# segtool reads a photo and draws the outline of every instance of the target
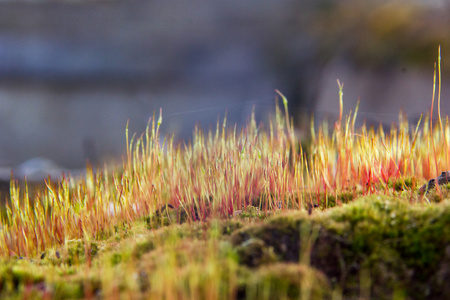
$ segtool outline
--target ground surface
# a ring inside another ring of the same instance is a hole
[[[450,296],[450,205],[447,199],[438,204],[412,205],[404,200],[380,196],[361,197],[349,204],[321,211],[318,207],[309,214],[305,211],[289,211],[265,213],[251,206],[226,220],[211,220],[161,226],[171,214],[175,216],[176,212],[168,209],[166,214],[162,213],[152,224],[148,218],[118,227],[104,236],[88,242],[81,240],[67,241],[65,246],[49,249],[35,257],[3,260],[0,271],[1,298],[116,298],[187,299],[282,299],[334,299],[339,296],[348,299],[443,299]]]

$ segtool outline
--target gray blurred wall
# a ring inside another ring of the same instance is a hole
[[[131,132],[143,133],[149,116],[163,108],[163,133],[176,133],[176,141],[188,140],[197,121],[206,130],[227,112],[228,123],[242,125],[255,107],[258,120],[267,120],[268,112],[274,109],[274,89],[279,89],[288,97],[292,114],[300,128],[308,124],[308,116],[315,111],[317,115],[335,117],[337,109],[337,77],[345,83],[344,91],[346,111],[354,107],[357,97],[361,98],[360,115],[374,122],[390,123],[401,106],[415,117],[427,109],[430,104],[433,62],[436,58],[437,47],[445,33],[437,33],[418,48],[411,38],[396,46],[389,40],[378,39],[378,33],[368,21],[375,11],[371,5],[344,5],[347,1],[296,1],[292,0],[226,1],[164,1],[120,0],[65,2],[60,1],[24,2],[6,2],[0,4],[0,150],[0,166],[16,166],[33,157],[46,157],[65,168],[83,168],[87,159],[96,164],[109,159],[119,159],[125,151],[125,125],[129,119]],[[419,30],[435,23],[436,19],[445,20],[446,3],[429,1],[425,7],[420,1],[417,11],[432,10],[427,14],[420,14]],[[419,61],[398,59],[395,53],[422,48],[426,50]],[[399,20],[398,16],[382,10],[390,1],[379,1],[376,5],[389,20]],[[448,102],[450,78],[444,77],[443,93],[446,108],[450,107]],[[403,8],[412,6],[415,1],[402,1]],[[428,32],[422,31],[417,33],[421,40]],[[384,46],[373,52],[379,44]]]
[[[254,106],[259,117],[264,116],[274,107],[274,89],[287,90],[285,66],[292,63],[285,52],[299,50],[294,56],[310,56],[314,54],[306,43],[297,45],[298,41],[292,38],[293,26],[297,17],[295,1],[262,1],[245,3],[240,1],[210,2],[196,1],[105,1],[24,3],[16,2],[1,4],[0,13],[0,161],[8,165],[15,165],[33,157],[46,157],[65,167],[74,168],[82,167],[88,159],[96,163],[107,157],[119,158],[125,149],[125,124],[130,119],[130,131],[141,133],[153,112],[163,108],[163,132],[168,133],[176,132],[178,138],[189,139],[195,124],[199,121],[206,130],[227,112],[228,124],[243,124]]]

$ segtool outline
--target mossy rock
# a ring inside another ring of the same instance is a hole
[[[309,242],[311,246],[308,258],[312,267],[316,268],[325,274],[330,282],[342,288],[346,296],[359,292],[361,270],[365,270],[372,280],[371,294],[380,298],[390,298],[396,293],[406,292],[409,296],[427,297],[441,295],[450,297],[449,289],[444,284],[449,282],[450,232],[450,204],[412,206],[406,201],[393,198],[377,196],[370,196],[357,199],[349,204],[310,217],[302,213],[289,214],[272,218],[263,223],[252,225],[234,233],[230,239],[237,248],[241,264],[254,268],[278,262],[287,262],[298,263]],[[262,255],[265,259],[258,259],[258,255]],[[271,259],[266,259],[268,252]],[[243,251],[247,245],[248,251]]]
[[[155,270],[165,270],[160,261],[170,262],[169,274],[176,274],[176,283],[193,284],[205,299],[212,280],[233,296],[240,299],[297,299],[301,297],[308,299],[329,299],[337,295],[344,299],[356,299],[363,294],[376,299],[446,299],[450,297],[450,201],[445,200],[438,204],[415,205],[406,200],[382,196],[370,196],[356,199],[349,204],[323,211],[318,210],[311,215],[304,212],[286,212],[263,219],[234,217],[223,220],[208,220],[204,222],[190,222],[148,231],[144,221],[129,224],[128,232],[118,243],[113,236],[107,241],[88,242],[87,247],[83,240],[70,240],[65,246],[55,249],[49,249],[32,259],[11,258],[0,264],[0,296],[6,298],[17,295],[22,296],[32,290],[32,297],[45,294],[52,298],[65,298],[106,297],[109,293],[116,292],[125,297],[133,293],[144,298],[155,289],[153,283]],[[214,272],[207,274],[208,264],[204,259],[209,256],[215,267]],[[108,280],[115,284],[119,291],[113,291]],[[112,273],[114,278],[105,280],[106,272]],[[192,277],[199,282],[189,283]]]

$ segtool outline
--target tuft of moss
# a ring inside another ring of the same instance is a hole
[[[318,205],[321,209],[330,208],[344,204],[346,204],[350,202],[358,196],[361,196],[361,192],[353,191],[345,191],[334,196],[330,194],[320,193],[318,197]]]
[[[450,199],[450,183],[449,183],[441,185],[437,186],[436,186],[432,188],[427,191],[427,194],[423,195],[423,199],[424,199],[428,202],[435,203],[439,203],[445,200],[446,200]]]
[[[99,245],[95,242],[90,242],[87,246],[85,241],[81,240],[74,240],[68,242],[65,247],[66,249],[66,254],[65,261],[69,266],[78,264],[83,263],[87,260],[89,255],[89,259],[93,257],[97,254],[99,250]],[[56,250],[56,258],[59,259],[60,253]]]
[[[155,244],[152,240],[148,239],[144,239],[144,240],[137,240],[133,250],[133,256],[138,259],[141,258],[143,254],[147,253],[154,250],[156,248]]]
[[[267,245],[263,240],[256,238],[250,238],[236,247],[236,251],[238,255],[240,264],[245,265],[249,267],[257,267],[261,265],[266,264],[277,262],[279,259],[274,251],[273,247]]]
[[[414,189],[417,185],[417,179],[414,177],[406,177],[404,178],[400,178],[393,180],[390,179],[387,184],[388,187],[398,192],[403,191],[409,189]]]
[[[241,221],[230,219],[231,220],[227,220],[222,223],[222,235],[230,235],[244,226],[244,225]]]
[[[378,196],[361,197],[347,205],[308,217],[302,212],[274,217],[263,223],[252,225],[234,233],[230,239],[237,248],[241,264],[251,267],[257,267],[274,263],[274,260],[256,258],[269,256],[265,253],[274,253],[269,257],[279,262],[301,262],[302,254],[316,227],[317,234],[310,250],[309,259],[310,264],[325,274],[330,282],[342,288],[346,296],[360,292],[361,273],[363,269],[374,284],[371,288],[372,295],[383,298],[405,291],[408,296],[450,295],[444,283],[449,273],[450,239],[450,209],[448,204],[420,206],[411,206],[408,202],[394,198]]]
[[[302,264],[286,263],[276,263],[270,265],[264,266],[256,270],[241,269],[240,283],[238,290],[239,298],[254,299],[329,299],[331,295],[331,288],[325,275],[319,271]]]
[[[74,282],[70,281],[68,282],[60,281],[56,283],[55,282],[53,297],[57,299],[81,299],[84,295],[84,293],[82,285],[77,282]]]

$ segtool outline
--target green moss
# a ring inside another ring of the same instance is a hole
[[[237,230],[243,227],[244,226],[242,222],[240,221],[235,220],[231,219],[232,220],[227,220],[222,223],[222,235],[230,235]]]
[[[174,208],[167,205],[163,206],[145,218],[145,220],[148,229],[155,229],[171,225],[172,224],[181,224],[185,223],[189,221],[198,221],[205,220],[210,215],[209,208],[210,200],[205,200],[200,209],[197,205],[192,204],[186,205],[183,207]]]
[[[302,214],[303,218],[298,215],[288,216],[282,216],[271,218],[266,222],[256,224],[242,230],[238,231],[232,235],[232,241],[235,246],[240,247],[247,245],[249,241],[253,241],[261,247],[271,249],[275,252],[278,258],[278,261],[298,261],[300,249],[299,248],[299,227],[301,222],[305,220],[306,215]],[[241,259],[244,264],[251,266],[255,266],[254,261],[245,257]]]
[[[321,193],[317,196],[313,197],[318,199],[317,205],[322,209],[335,207],[336,206],[340,206],[340,205],[349,203],[356,198],[356,197],[361,195],[361,193],[356,191],[351,191],[347,190],[340,193],[336,195],[330,194]]]
[[[359,270],[364,266],[368,268],[371,279],[378,284],[372,287],[372,292],[381,297],[390,297],[395,292],[406,290],[409,296],[415,294],[424,296],[428,293],[439,293],[444,287],[442,276],[437,277],[437,270],[442,270],[442,265],[450,240],[450,210],[448,205],[411,206],[407,201],[387,197],[371,196],[358,199],[349,204],[309,218],[303,214],[292,214],[275,217],[264,223],[252,225],[233,234],[232,241],[238,249],[246,248],[242,245],[255,245],[247,251],[238,251],[242,263],[251,267],[264,265],[271,262],[260,261],[254,258],[257,254],[263,256],[266,251],[272,250],[278,262],[298,262],[305,242],[312,233],[311,229],[305,232],[302,228],[320,228],[310,255],[310,263],[325,274],[330,281],[342,285],[345,293],[356,293],[359,289]],[[430,291],[429,285],[437,287]]]
[[[261,239],[251,238],[242,243],[236,247],[236,251],[238,255],[240,263],[247,266],[252,267],[256,267],[265,264],[276,262],[279,260],[272,247],[266,245]]]
[[[135,245],[134,248],[133,252],[133,256],[139,259],[140,258],[141,258],[143,254],[147,253],[155,249],[155,244],[152,240],[148,239],[143,239],[145,240],[138,240]]]
[[[79,264],[85,262],[87,258],[86,255],[89,255],[90,258],[94,257],[98,252],[99,248],[98,243],[94,242],[90,242],[89,245],[85,246],[85,242],[81,240],[76,240],[70,241],[66,244],[66,250],[67,254],[65,258],[65,262],[70,266]],[[56,258],[59,259],[60,253],[56,250]]]
[[[119,253],[113,253],[111,257],[111,263],[114,267],[115,266],[122,262],[122,255]]]
[[[431,263],[438,254],[440,246],[444,246],[444,243],[450,239],[445,236],[449,231],[444,224],[450,221],[450,216],[448,210],[443,210],[434,206],[417,208],[411,207],[405,201],[392,198],[385,198],[378,196],[373,196],[359,199],[344,209],[337,209],[330,214],[330,220],[349,223],[349,231],[346,233],[352,242],[352,247],[355,252],[360,252],[364,253],[372,251],[383,242],[389,246],[401,250],[407,255],[412,257],[416,264],[420,265]]]
[[[325,276],[320,272],[307,266],[301,264],[285,263],[277,263],[262,267],[256,270],[241,270],[239,293],[240,298],[255,299],[323,299],[329,299],[331,292],[328,281]]]
[[[0,296],[7,297],[33,292],[38,296],[45,292],[52,298],[83,298],[89,295],[108,295],[114,285],[120,297],[137,297],[149,298],[161,282],[177,276],[178,285],[171,288],[181,293],[197,293],[190,289],[194,287],[200,297],[206,298],[212,286],[226,295],[236,291],[235,298],[258,299],[296,299],[301,295],[309,295],[310,299],[329,299],[332,291],[337,291],[345,298],[353,298],[360,295],[362,291],[377,299],[412,298],[427,298],[446,299],[450,293],[448,281],[450,274],[450,201],[443,201],[438,204],[412,205],[407,201],[390,197],[370,196],[356,199],[342,206],[309,215],[303,212],[287,212],[260,219],[258,209],[251,209],[247,218],[235,217],[220,221],[216,220],[177,224],[149,231],[144,220],[128,224],[127,235],[120,235],[120,243],[112,237],[105,241],[90,242],[86,248],[84,240],[69,241],[66,246],[55,250],[49,249],[34,259],[10,259],[0,264]]]
[[[2,261],[0,268],[0,299],[13,298],[17,295],[19,295],[26,290],[32,295],[32,290],[34,286],[40,286],[44,283],[46,274],[43,270],[33,265],[32,262],[26,259],[18,259],[20,260],[6,261]]]
[[[429,202],[434,203],[439,203],[445,200],[446,200],[450,199],[450,183],[446,183],[448,184],[439,185],[439,191],[437,187],[430,188],[425,196],[424,194],[424,199]]]
[[[388,188],[392,189],[398,192],[403,191],[409,189],[414,189],[417,185],[417,179],[414,177],[405,177],[403,178],[398,178],[394,180],[390,179],[389,179],[387,184]]]
[[[250,206],[249,206],[242,210],[242,211],[239,215],[240,218],[260,218],[263,214],[258,207]]]
[[[28,264],[27,263],[25,264],[16,264],[12,266],[11,271],[11,275],[14,281],[20,282],[33,283],[42,281],[44,278],[44,276],[39,269],[35,268],[30,268]]]
[[[73,282],[69,281],[68,282],[60,281],[55,284],[53,288],[54,288],[53,298],[58,299],[79,299],[83,297],[84,293],[82,285],[77,282]]]

